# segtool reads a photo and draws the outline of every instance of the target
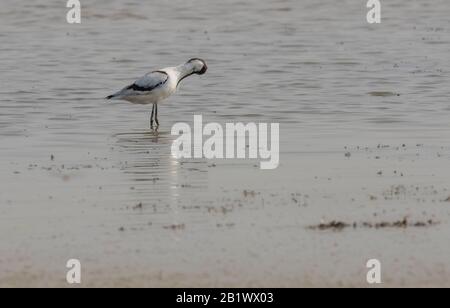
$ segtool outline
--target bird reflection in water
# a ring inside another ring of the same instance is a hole
[[[142,204],[142,211],[147,214],[164,215],[160,218],[163,224],[177,226],[185,223],[182,208],[191,206],[195,202],[199,192],[204,191],[207,186],[207,164],[206,160],[184,161],[171,156],[171,148],[174,137],[167,131],[133,131],[114,135],[120,155],[120,166],[124,176],[124,185],[130,186],[129,203],[134,204]]]

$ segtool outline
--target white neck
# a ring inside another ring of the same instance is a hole
[[[192,74],[194,70],[194,66],[190,63],[184,63],[186,64],[182,64],[174,68],[175,71],[178,72],[179,76],[178,75],[179,79],[181,79],[187,77],[187,76]]]
[[[177,74],[178,82],[178,83],[185,78],[193,74],[194,70],[194,68],[193,64],[189,63],[185,63],[175,67],[173,67],[173,71]]]

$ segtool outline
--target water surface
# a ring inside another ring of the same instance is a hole
[[[383,263],[383,277],[386,284],[413,286],[449,285],[449,216],[450,176],[447,168],[450,158],[449,126],[450,8],[447,0],[384,2],[381,25],[367,25],[365,2],[350,0],[336,2],[320,0],[174,1],[82,1],[82,25],[70,25],[65,22],[66,7],[61,1],[3,1],[0,13],[0,156],[0,286],[65,286],[65,262],[72,257],[82,260],[85,286],[322,286],[365,285],[366,260],[377,257]],[[280,122],[280,167],[272,171],[260,170],[255,160],[175,160],[170,154],[172,124],[193,121],[194,114],[202,114],[205,122]],[[203,57],[208,63],[209,73],[184,80],[179,92],[158,108],[162,125],[157,135],[148,130],[150,107],[106,102],[103,98],[150,70],[182,63],[192,57]],[[352,229],[318,232],[307,228],[322,221],[367,222],[396,221],[407,217],[412,221],[434,220],[439,224],[424,228]]]

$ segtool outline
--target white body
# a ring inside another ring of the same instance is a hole
[[[188,76],[199,72],[203,67],[204,63],[193,61],[174,67],[165,68],[148,73],[134,82],[133,84],[108,97],[108,99],[117,99],[124,100],[136,104],[157,104],[168,97],[176,91],[180,81]]]

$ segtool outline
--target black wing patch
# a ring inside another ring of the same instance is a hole
[[[149,87],[142,87],[135,84],[133,84],[127,87],[126,89],[129,90],[140,91],[144,92],[147,91],[151,91],[163,84],[165,82],[160,82],[159,84],[153,85]]]
[[[148,92],[154,90],[154,89],[159,87],[165,83],[166,83],[169,77],[167,73],[163,71],[155,71],[151,73],[160,73],[166,75],[164,76],[166,77],[157,83],[150,83],[144,86],[141,86],[135,83],[125,88],[128,90],[131,90],[143,92]]]

